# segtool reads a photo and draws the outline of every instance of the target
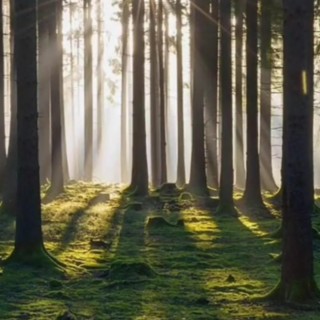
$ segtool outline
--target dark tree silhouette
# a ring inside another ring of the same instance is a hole
[[[16,223],[15,244],[13,252],[6,262],[17,262],[26,263],[39,266],[48,265],[48,263],[54,263],[54,261],[46,252],[44,248],[41,225],[41,211],[40,188],[38,153],[38,139],[37,124],[38,120],[37,99],[37,30],[36,7],[36,0],[15,0],[15,58],[17,74],[17,135],[18,155],[17,159],[18,163],[17,182],[17,212]]]
[[[50,70],[50,77],[48,80],[50,83],[51,121],[51,181],[50,194],[49,198],[53,197],[62,192],[64,183],[63,178],[63,169],[62,146],[62,115],[61,117],[62,109],[62,96],[61,73],[62,67],[61,62],[62,48],[59,42],[58,31],[58,21],[61,16],[59,12],[59,0],[54,0],[50,5],[50,9],[51,13],[48,25],[50,42],[54,52]]]
[[[257,0],[247,0],[246,9],[246,27],[247,31],[246,50],[247,80],[247,129],[247,149],[246,182],[244,196],[245,203],[250,206],[263,206],[261,194],[260,181],[259,156],[258,151],[258,96],[257,75],[258,77],[257,69],[258,65],[257,48],[257,13],[258,11]]]
[[[287,302],[305,302],[320,296],[314,280],[313,255],[313,240],[311,220],[314,193],[313,180],[313,45],[313,24],[314,4],[313,0],[284,0],[284,68],[283,72],[285,121],[286,143],[284,151],[286,155],[284,166],[286,170],[283,193],[283,251],[281,277],[280,282],[270,296]],[[295,49],[299,42],[299,50]]]
[[[220,79],[222,115],[222,140],[221,163],[220,188],[219,191],[219,205],[218,212],[222,212],[230,214],[234,214],[235,210],[233,202],[233,145],[232,141],[233,137],[232,122],[232,79],[231,46],[231,0],[224,0],[220,2],[220,19],[221,23],[220,52]]]
[[[184,152],[185,148],[184,141],[184,125],[183,88],[183,67],[182,44],[182,9],[181,0],[176,0],[176,22],[177,36],[176,40],[177,62],[177,119],[178,133],[177,131],[178,139],[178,149],[177,172],[177,187],[182,187],[186,184],[185,169],[185,161]]]
[[[191,41],[192,89],[192,105],[191,109],[192,119],[192,143],[190,179],[188,187],[191,193],[202,195],[208,195],[207,185],[204,140],[204,87],[202,79],[204,72],[204,64],[203,55],[205,43],[203,36],[205,32],[205,24],[203,21],[203,12],[205,12],[205,2],[201,0],[195,0],[191,1],[191,17],[193,24],[191,31]]]
[[[245,4],[246,0],[240,0],[235,2],[235,14],[236,18],[235,35],[236,40],[235,49],[235,59],[236,63],[235,70],[235,105],[236,109],[235,128],[235,170],[235,183],[237,187],[244,188],[245,184],[246,175],[245,171],[244,156],[244,148],[243,125],[243,21],[243,17],[245,10]]]
[[[133,147],[132,151],[133,155],[132,172],[131,183],[127,191],[131,191],[138,196],[145,196],[148,192],[148,174],[146,150],[145,104],[144,73],[145,58],[144,53],[145,44],[144,37],[144,21],[145,7],[144,0],[138,2],[134,1],[132,5],[132,14],[134,23],[134,27],[133,31],[134,35],[133,72]]]

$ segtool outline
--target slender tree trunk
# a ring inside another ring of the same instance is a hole
[[[97,121],[98,143],[98,151],[101,147],[102,138],[103,134],[104,112],[104,70],[103,66],[104,58],[104,45],[103,16],[104,8],[103,4],[103,0],[98,1],[97,9],[98,23],[97,22],[98,42],[97,48],[98,52],[97,77],[98,88],[97,99]]]
[[[229,214],[234,213],[233,192],[233,146],[232,141],[233,137],[232,132],[232,72],[231,49],[231,0],[223,0],[220,3],[221,37],[220,74],[221,101],[222,105],[222,140],[221,163],[220,188],[219,191],[219,211],[225,212]]]
[[[10,122],[10,128],[9,143],[8,154],[6,164],[5,177],[4,175],[5,187],[3,191],[3,199],[2,208],[7,212],[12,214],[16,214],[16,210],[17,188],[17,94],[16,63],[14,57],[14,52],[15,30],[14,26],[15,22],[15,0],[10,0],[10,50],[11,48],[10,57],[10,95],[11,99],[10,104],[11,109]]]
[[[285,150],[287,154],[284,165],[286,169],[285,182],[285,188],[283,196],[283,258],[280,283],[272,294],[279,299],[287,302],[302,303],[320,297],[314,278],[313,255],[313,246],[311,216],[313,209],[314,188],[313,183],[313,64],[313,16],[314,4],[313,0],[284,0],[284,107],[286,111],[287,120],[285,129],[287,136],[287,142]],[[299,51],[295,48],[299,42]]]
[[[1,29],[0,36],[0,57],[1,55],[0,64],[0,189],[2,192],[4,185],[4,178],[6,162],[6,158],[5,137],[5,133],[4,104],[4,80],[5,82],[4,73],[4,48],[3,25],[3,0],[0,0],[0,31]]]
[[[62,138],[61,115],[61,100],[60,71],[61,66],[59,56],[61,53],[58,38],[58,14],[59,7],[58,0],[56,0],[50,5],[51,15],[49,25],[49,37],[51,46],[54,53],[51,65],[50,75],[51,109],[51,165],[52,169],[51,184],[51,188],[50,193],[53,197],[63,191],[63,178],[62,155]]]
[[[73,12],[75,4],[74,3],[70,1],[69,6],[69,10],[70,30],[71,28],[70,37],[70,90],[71,88],[70,93],[71,99],[70,103],[72,118],[72,140],[75,147],[77,143],[78,136],[77,127],[75,123],[76,121],[76,117],[74,116],[78,113],[76,113],[75,96],[75,71],[74,64],[75,66],[74,59],[74,37]],[[79,167],[76,153],[73,158],[74,174],[74,179],[77,179],[79,175]],[[75,149],[73,150],[77,150],[76,146]]]
[[[129,34],[129,18],[130,20],[129,4],[127,0],[123,0],[122,17],[122,58],[121,91],[121,181],[126,183],[129,179],[128,166],[127,144],[128,146],[127,135],[127,120],[128,98],[128,75],[127,77],[128,70],[128,66],[129,54],[128,50]]]
[[[18,136],[18,154],[17,207],[16,230],[14,255],[20,253],[31,254],[42,248],[43,244],[41,224],[40,190],[38,157],[37,108],[37,48],[36,9],[36,0],[15,0],[15,58],[17,74],[18,114],[17,116],[18,122],[17,132]]]
[[[273,177],[272,166],[272,157],[271,134],[271,91],[272,63],[271,40],[271,0],[261,0],[261,24],[260,22],[261,53],[260,96],[260,163],[261,185],[262,189],[273,192],[277,190],[277,187]]]
[[[176,42],[177,60],[177,108],[178,146],[177,176],[177,187],[182,187],[186,184],[185,169],[185,159],[184,152],[185,154],[184,135],[184,109],[183,105],[184,101],[183,94],[183,67],[182,44],[182,11],[181,0],[176,0],[176,18],[177,38]]]
[[[217,120],[218,76],[218,48],[219,0],[208,0],[207,13],[210,18],[205,18],[205,22],[207,25],[207,31],[205,36],[207,37],[206,44],[205,58],[206,70],[205,103],[205,125],[206,147],[206,153],[207,175],[208,185],[213,188],[218,188],[219,183],[218,183],[217,138]]]
[[[51,158],[50,141],[50,80],[47,78],[50,73],[50,63],[48,63],[48,59],[50,51],[49,46],[48,20],[50,13],[48,9],[48,5],[46,0],[39,1],[38,23],[39,37],[39,43],[38,47],[39,53],[39,60],[38,62],[39,68],[38,72],[39,76],[38,97],[39,101],[39,141],[40,181],[43,185],[51,176],[50,156]]]
[[[246,204],[252,206],[262,206],[263,204],[261,195],[260,180],[259,158],[258,149],[258,104],[257,69],[258,60],[257,55],[257,13],[258,9],[257,4],[257,0],[247,0],[246,11],[246,19],[247,39],[246,43],[247,82],[247,158],[247,166],[246,184],[244,198]]]
[[[200,0],[194,0],[191,2],[192,12],[193,29],[191,42],[192,54],[192,64],[193,68],[192,73],[192,141],[191,164],[191,169],[189,186],[189,190],[193,193],[201,195],[208,195],[207,185],[205,159],[204,136],[204,88],[202,78],[203,80],[203,60],[204,40],[202,36],[205,32],[205,25],[203,22],[203,17],[204,3]]]
[[[134,195],[145,196],[148,192],[148,171],[147,166],[146,143],[145,104],[144,72],[145,58],[144,23],[145,5],[143,0],[138,2],[134,1],[132,5],[132,10],[134,25],[134,42],[133,65],[133,147],[133,156],[131,185],[130,185],[129,190],[134,191]]]
[[[92,5],[91,0],[84,0],[84,44],[85,48],[84,50],[85,54],[84,79],[85,83],[84,87],[85,113],[85,149],[84,160],[85,166],[84,171],[86,181],[92,181],[93,165],[93,152],[92,148],[93,142],[93,94],[92,85],[93,87],[92,78],[92,16],[91,18],[92,9],[91,11]]]
[[[245,9],[245,4],[246,0],[236,1],[235,8],[236,19],[235,36],[236,40],[235,62],[236,60],[235,88],[236,94],[235,92],[236,118],[235,120],[236,124],[236,139],[235,143],[236,173],[236,183],[237,187],[244,188],[245,184],[246,175],[245,171],[244,158],[244,150],[243,117],[243,17]]]
[[[154,0],[150,0],[149,4],[150,8],[150,115],[151,133],[150,131],[151,139],[151,184],[153,188],[158,188],[161,183],[161,176],[160,169],[161,171],[160,161],[161,163],[160,154],[161,150],[160,149],[160,107],[159,103],[160,101],[158,62],[157,46],[156,35],[156,5]]]
[[[160,94],[159,98],[160,114],[160,185],[167,182],[166,143],[166,100],[167,102],[166,87],[165,71],[164,62],[164,56],[163,51],[164,53],[163,38],[163,0],[159,0],[158,7],[158,26],[157,24],[158,30],[158,55],[159,77],[159,86]]]

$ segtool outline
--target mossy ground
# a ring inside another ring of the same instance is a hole
[[[189,319],[202,320],[287,319],[319,319],[319,311],[296,310],[269,302],[252,302],[251,297],[264,294],[278,284],[280,265],[273,260],[271,255],[280,253],[280,242],[270,237],[271,232],[277,229],[280,223],[277,211],[267,204],[271,212],[270,218],[256,211],[238,206],[239,217],[217,215],[214,208],[197,205],[197,200],[189,196],[153,194],[148,198],[134,200],[139,206],[127,206],[134,201],[121,194],[121,187],[78,183],[66,187],[65,192],[52,202],[43,206],[43,227],[47,250],[68,266],[65,274],[27,268],[5,268],[0,276],[0,319],[26,319],[51,320],[68,311],[82,319],[106,320],[111,319]],[[0,215],[0,257],[5,258],[12,250],[14,234],[14,221],[8,216]],[[320,285],[319,240],[315,240],[316,280]],[[146,227],[150,217],[162,217],[168,222],[155,227]],[[320,218],[315,214],[314,225],[320,230]]]

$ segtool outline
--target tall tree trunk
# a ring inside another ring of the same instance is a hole
[[[41,184],[45,183],[51,176],[50,156],[51,158],[50,141],[50,81],[48,76],[50,73],[50,62],[48,64],[49,50],[48,18],[50,15],[48,8],[47,0],[42,0],[38,2],[39,4],[38,19],[39,41],[38,49],[39,51],[38,71],[39,79],[38,93],[39,105],[39,151],[40,173],[40,180]]]
[[[3,0],[0,0],[0,58],[0,114],[0,189],[2,192],[4,185],[4,178],[6,162],[6,158],[5,137],[5,130],[4,107],[4,80],[5,82],[4,73],[4,48],[3,25]]]
[[[243,17],[245,9],[245,4],[246,0],[240,0],[235,3],[236,26],[235,29],[236,46],[235,53],[236,68],[235,66],[235,92],[236,120],[235,118],[236,126],[235,156],[236,170],[236,186],[244,189],[246,176],[245,170],[244,159],[244,145],[243,122]]]
[[[204,4],[202,0],[195,0],[191,1],[192,11],[191,15],[193,23],[193,27],[191,43],[192,53],[192,112],[192,141],[191,164],[190,180],[189,185],[189,190],[193,193],[201,195],[208,195],[207,185],[205,159],[204,136],[204,88],[202,78],[203,80],[203,53],[205,42],[202,36],[205,32],[205,25],[203,22],[203,12],[205,9]]]
[[[103,4],[103,0],[99,0],[97,7],[97,14],[98,20],[97,24],[98,40],[97,51],[98,49],[97,79],[98,86],[97,99],[97,121],[98,143],[98,151],[102,147],[101,145],[103,133],[104,113],[104,70],[103,66],[104,58],[104,33],[103,26],[104,28],[103,17],[104,8]]]
[[[93,88],[92,75],[92,33],[92,5],[91,0],[84,0],[84,48],[85,61],[84,72],[84,84],[85,116],[85,138],[84,171],[84,177],[86,181],[92,181],[93,165],[93,152],[92,148],[93,144],[93,93],[92,86]]]
[[[263,206],[261,194],[260,181],[259,156],[258,151],[258,105],[257,66],[258,62],[257,53],[257,13],[258,9],[257,4],[257,0],[247,0],[246,9],[246,19],[247,39],[246,43],[247,85],[247,145],[247,166],[246,184],[244,198],[246,204],[252,206]]]
[[[208,185],[213,188],[218,188],[218,171],[217,148],[217,120],[218,76],[218,48],[219,0],[208,0],[207,13],[210,18],[204,17],[207,28],[205,36],[207,37],[206,43],[205,60],[206,67],[205,104],[205,126],[206,148],[206,153],[207,175]]]
[[[313,69],[313,10],[314,4],[313,0],[284,0],[284,100],[284,107],[286,111],[287,120],[285,129],[287,138],[285,151],[287,155],[284,165],[286,169],[285,186],[283,197],[283,258],[280,282],[272,294],[279,299],[288,302],[307,302],[320,296],[314,278],[313,255],[313,246],[311,216],[313,209],[313,199],[314,195],[313,178]],[[299,43],[299,50],[297,50],[297,43]]]
[[[3,191],[3,199],[2,208],[7,212],[12,214],[16,214],[16,210],[17,188],[17,94],[16,63],[14,57],[14,52],[15,30],[14,26],[15,22],[15,0],[10,0],[10,51],[11,56],[10,61],[10,108],[11,106],[9,144],[8,153],[5,172],[4,181],[6,187]]]
[[[11,258],[23,255],[27,257],[42,249],[43,243],[41,225],[40,188],[38,159],[37,104],[37,39],[36,16],[36,1],[15,0],[15,58],[17,74],[18,116],[17,138],[18,144],[17,206],[16,230],[15,241],[15,247]]]
[[[127,138],[127,120],[128,98],[128,66],[129,54],[128,50],[129,36],[129,18],[130,20],[129,4],[127,0],[123,0],[122,17],[121,16],[122,28],[122,63],[121,86],[121,147],[121,182],[128,182],[129,178],[128,167],[128,162],[127,147],[128,143]]]
[[[76,4],[71,1],[69,3],[69,9],[70,31],[70,40],[69,38],[70,44],[70,93],[71,99],[70,103],[72,119],[72,139],[75,149],[73,150],[77,150],[76,146],[78,137],[77,127],[75,123],[76,121],[77,109],[75,103],[75,79],[74,46],[74,37],[73,12]],[[74,175],[74,179],[77,179],[79,175],[79,167],[77,157],[77,155],[74,155],[73,159]]]
[[[63,177],[62,154],[62,137],[61,114],[61,97],[60,68],[62,69],[60,58],[60,55],[62,55],[61,48],[59,44],[58,34],[59,0],[55,0],[50,6],[51,10],[51,15],[49,25],[49,37],[51,46],[54,53],[51,66],[50,74],[51,110],[51,164],[52,170],[50,194],[53,197],[63,191]]]
[[[271,134],[271,91],[272,63],[271,40],[271,10],[272,0],[261,0],[261,14],[260,33],[261,43],[260,47],[261,53],[260,93],[260,163],[261,185],[262,189],[272,192],[276,191],[277,187],[273,177],[272,166],[272,157]]]
[[[184,109],[183,104],[184,100],[183,95],[183,67],[182,44],[182,9],[181,0],[176,0],[176,19],[177,37],[176,41],[177,61],[177,113],[178,141],[178,145],[177,176],[177,187],[182,187],[186,184],[185,169],[185,159],[184,152],[185,154],[184,135]]]
[[[231,0],[222,0],[220,3],[221,39],[220,53],[220,83],[221,93],[222,115],[222,140],[221,163],[220,188],[219,191],[219,206],[218,211],[230,214],[235,212],[233,200],[233,145],[232,141],[233,137],[232,132],[232,74],[231,45]]]
[[[158,54],[159,76],[159,84],[160,94],[159,98],[160,114],[160,185],[167,182],[166,143],[166,103],[167,99],[166,90],[166,85],[165,72],[164,59],[163,32],[163,17],[164,13],[163,8],[163,0],[158,0],[158,25],[157,23],[158,31]]]
[[[144,0],[138,1],[140,2],[134,1],[132,5],[132,12],[134,24],[133,30],[134,34],[133,73],[133,151],[132,176],[129,190],[133,191],[135,195],[143,196],[148,193],[148,174],[146,148],[145,100],[145,87],[144,89],[145,81],[144,77],[145,63],[145,59],[144,22],[145,7]]]
[[[160,95],[159,86],[159,76],[157,47],[156,30],[156,5],[154,0],[150,0],[149,4],[150,8],[150,76],[150,117],[151,133],[150,131],[151,139],[151,184],[153,188],[158,188],[161,183],[161,175],[160,142],[160,106],[159,104],[160,100],[159,93]]]

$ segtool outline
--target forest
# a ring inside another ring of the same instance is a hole
[[[320,1],[309,0],[0,0],[0,320],[102,320],[113,319],[187,320],[320,319],[320,156],[317,152],[320,140]]]

